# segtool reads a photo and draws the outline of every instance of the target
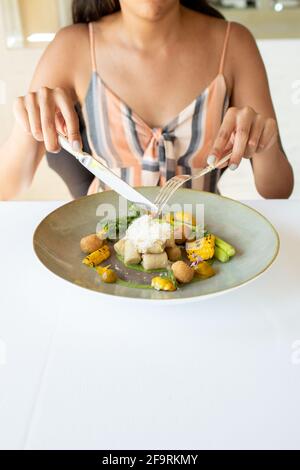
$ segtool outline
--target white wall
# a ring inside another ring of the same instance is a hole
[[[288,157],[293,166],[296,181],[293,198],[300,198],[300,39],[294,39],[284,40],[262,40],[258,41],[259,48],[265,63],[268,74],[272,97],[277,115],[283,146]],[[240,168],[232,174],[228,171],[225,175],[220,185],[221,192],[231,197],[237,197],[243,199],[260,198],[255,189],[248,161],[244,161]]]
[[[300,198],[300,113],[300,40],[263,40],[258,43],[268,71],[272,95],[277,113],[284,147],[289,158],[293,165],[296,178],[296,186],[293,197]],[[0,105],[0,142],[2,142],[8,134],[12,124],[12,117],[11,108],[14,97],[25,93],[35,66],[41,53],[41,50],[6,50],[3,30],[3,26],[0,21],[0,80],[6,84],[7,94],[5,103]],[[51,171],[43,161],[39,168],[32,186],[29,191],[21,196],[25,199],[61,199],[70,198],[65,186],[52,170]],[[240,199],[249,199],[259,197],[254,187],[249,162],[244,161],[240,168],[234,173],[227,172],[220,185],[223,194]],[[293,86],[297,86],[297,90]]]

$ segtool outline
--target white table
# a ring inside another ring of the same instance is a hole
[[[259,210],[273,222],[281,235],[281,251],[275,265],[255,282],[222,296],[185,305],[152,307],[148,303],[140,311],[132,302],[108,299],[65,282],[46,270],[35,257],[32,247],[33,229],[45,215],[60,204],[56,203],[14,202],[0,204],[1,231],[0,312],[0,447],[6,449],[123,449],[300,448],[300,201],[250,201],[250,205]]]

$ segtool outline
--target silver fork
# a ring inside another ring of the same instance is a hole
[[[161,188],[154,202],[157,207],[157,212],[154,214],[157,218],[162,211],[174,193],[185,183],[193,179],[197,179],[217,168],[225,163],[231,158],[232,152],[223,157],[214,165],[209,165],[202,170],[196,175],[178,175],[173,177],[166,182]]]

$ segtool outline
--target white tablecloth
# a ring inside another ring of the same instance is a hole
[[[18,202],[0,203],[1,240],[0,299],[0,448],[5,449],[125,449],[300,448],[300,201],[264,201],[248,202],[269,218],[278,230],[281,238],[281,251],[273,267],[257,280],[242,288],[218,297],[184,305],[154,307],[133,302],[108,299],[65,282],[46,270],[35,257],[32,246],[32,236],[35,227],[44,216],[60,204],[45,202]]]

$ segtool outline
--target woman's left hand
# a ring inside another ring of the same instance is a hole
[[[235,170],[240,163],[242,158],[251,158],[255,154],[263,152],[273,146],[278,138],[278,130],[275,118],[266,118],[254,111],[250,106],[242,108],[231,107],[227,110],[218,134],[215,140],[211,154],[207,160],[208,164],[214,164],[220,158],[230,151],[232,151],[232,155],[228,164],[231,170]]]

